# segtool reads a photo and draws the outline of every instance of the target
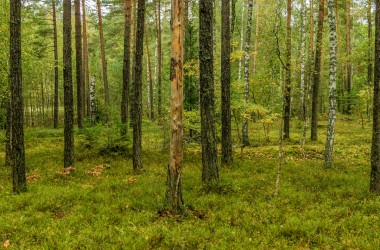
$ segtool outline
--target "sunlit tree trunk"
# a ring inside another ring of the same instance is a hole
[[[221,52],[221,77],[222,99],[221,103],[222,119],[222,139],[221,143],[222,147],[222,158],[221,156],[222,163],[229,164],[233,161],[232,152],[231,129],[231,115],[230,94],[231,72],[231,64],[230,60],[231,46],[230,16],[230,0],[222,0],[221,12],[222,20],[222,26],[221,35],[222,39]]]
[[[318,135],[317,127],[318,125],[318,109],[319,87],[320,83],[321,63],[322,46],[323,40],[323,28],[324,14],[324,10],[325,0],[320,0],[319,12],[318,23],[318,28],[316,46],[315,59],[315,63],[313,79],[312,105],[312,110],[311,133],[311,141],[317,141]]]
[[[121,133],[123,135],[127,134],[128,124],[127,125],[128,120],[129,94],[130,84],[130,48],[131,40],[130,42],[131,28],[131,0],[124,0],[124,13],[125,17],[124,24],[124,48],[123,71],[123,86],[122,91],[121,114],[121,120],[123,127]]]
[[[325,163],[327,167],[333,167],[334,163],[333,154],[334,138],[335,134],[336,112],[336,85],[337,63],[337,46],[336,23],[336,15],[335,11],[334,0],[328,0],[328,13],[330,32],[330,62],[329,97],[329,116],[327,133],[325,151]]]
[[[11,138],[12,146],[11,150],[12,154],[11,158],[12,162],[12,169],[13,191],[15,193],[25,192],[27,191],[25,159],[23,119],[24,115],[23,110],[22,70],[21,53],[21,0],[10,0],[10,61],[10,70],[9,79],[11,94],[12,125],[11,132]]]
[[[82,61],[82,40],[81,33],[80,0],[75,0],[74,2],[75,16],[75,38],[76,60],[76,73],[77,95],[77,118],[78,128],[82,128],[83,126],[84,103],[83,96],[84,87]]]
[[[58,127],[59,107],[59,98],[58,100],[59,94],[59,79],[58,58],[58,48],[57,27],[56,8],[55,1],[57,0],[52,0],[53,20],[53,26],[54,46],[54,128],[57,129]]]
[[[250,65],[250,49],[251,31],[253,12],[253,0],[249,0],[248,5],[248,14],[247,21],[246,34],[244,48],[244,99],[246,103],[247,105],[249,101],[249,91],[250,71],[249,73]],[[246,116],[243,121],[242,130],[242,145],[244,146],[248,146],[249,144],[248,121],[249,119]]]
[[[171,43],[171,72],[170,76],[171,82],[171,131],[170,154],[168,169],[166,195],[166,202],[174,211],[178,211],[183,207],[182,190],[182,176],[183,154],[183,100],[184,102],[183,93],[183,29],[182,4],[182,0],[172,0],[171,5],[172,16],[171,23],[172,42]]]
[[[291,109],[291,43],[291,28],[292,6],[292,0],[287,0],[287,19],[286,52],[286,65],[284,93],[284,115],[283,119],[284,127],[284,139],[289,139],[290,137],[290,119],[291,113],[290,115]]]
[[[213,0],[199,0],[199,53],[200,83],[200,100],[201,122],[202,154],[202,163],[203,167],[202,172],[202,181],[205,183],[209,183],[219,180],[219,175],[217,157],[217,150],[215,130],[215,108],[214,85],[214,66],[213,43]]]
[[[72,57],[71,34],[71,0],[64,0],[63,3],[63,67],[64,89],[64,108],[65,112],[64,131],[64,167],[74,167],[74,130],[73,132],[74,124],[73,92],[72,75]]]
[[[375,28],[375,54],[374,77],[374,85],[373,108],[373,133],[372,137],[371,160],[371,166],[370,189],[371,191],[377,194],[380,194],[380,0],[375,0],[376,7]]]
[[[142,133],[142,78],[143,68],[142,63],[143,55],[144,33],[145,11],[145,0],[138,0],[137,16],[136,27],[135,54],[134,77],[135,75],[134,84],[133,113],[133,168],[136,172],[142,169],[142,158],[141,153],[142,147],[141,143]]]

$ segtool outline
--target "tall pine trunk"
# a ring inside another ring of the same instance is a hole
[[[148,34],[147,30],[144,31],[146,32],[145,39],[146,52],[147,66],[147,74],[148,72],[147,78],[149,90],[149,95],[148,97],[150,113],[149,118],[152,120],[154,120],[154,105],[153,86],[153,80],[151,66],[151,60],[149,51]],[[146,25],[146,29],[148,27],[147,23]]]
[[[158,3],[157,10],[157,29],[157,59],[158,63],[157,84],[158,91],[157,96],[157,113],[158,117],[162,117],[162,60],[163,62],[162,55],[162,37],[161,32],[162,34],[161,21],[161,0],[157,0],[157,5]]]
[[[141,153],[142,147],[141,143],[142,131],[142,76],[143,68],[142,63],[143,55],[144,33],[145,11],[145,0],[138,0],[137,16],[136,29],[135,52],[134,77],[135,75],[134,84],[133,113],[133,168],[136,172],[142,169],[142,164]]]
[[[313,78],[313,82],[312,103],[312,110],[311,133],[311,141],[317,141],[318,137],[318,109],[319,87],[320,83],[321,63],[322,46],[323,40],[323,28],[324,14],[324,10],[325,0],[320,0],[319,12],[318,23],[318,28],[316,46],[315,58],[315,62]]]
[[[374,85],[373,108],[373,133],[372,137],[371,160],[371,167],[370,186],[370,190],[376,194],[380,194],[380,0],[375,0],[376,6],[375,29],[375,54],[374,77]]]
[[[107,64],[105,53],[105,44],[103,30],[102,20],[102,16],[100,0],[97,0],[98,20],[99,31],[101,50],[102,70],[103,81],[104,87],[105,100],[105,104],[107,107],[107,109],[111,108],[110,107],[109,90],[108,85]],[[108,109],[107,112],[106,119],[108,123],[109,117],[109,111]]]
[[[248,14],[247,21],[246,34],[244,48],[244,99],[246,103],[246,105],[248,105],[249,99],[249,92],[250,70],[250,49],[251,31],[253,12],[253,0],[249,0],[248,5]],[[243,121],[242,130],[242,142],[243,146],[247,146],[251,143],[249,143],[248,122],[249,119],[246,116]]]
[[[81,29],[80,4],[80,0],[75,0],[74,2],[75,16],[75,38],[76,60],[76,73],[77,95],[77,118],[78,128],[82,128],[83,126],[84,102],[83,98],[84,84],[83,78],[82,55],[82,46]]]
[[[56,129],[58,128],[59,110],[59,79],[58,58],[58,46],[57,27],[56,8],[55,1],[57,0],[52,0],[53,20],[53,26],[54,46],[54,128]]]
[[[221,159],[222,163],[229,164],[233,161],[232,152],[231,129],[231,113],[230,94],[231,72],[230,54],[231,52],[231,42],[230,19],[230,0],[222,0],[221,12],[222,20],[222,26],[221,35],[222,39],[221,52],[221,84],[222,92],[221,90],[222,98],[221,104],[222,116],[222,138],[221,142],[222,146],[222,155]]]
[[[127,134],[128,124],[128,114],[129,98],[130,92],[129,94],[130,84],[130,48],[131,40],[130,42],[131,28],[131,0],[124,0],[124,12],[125,16],[124,31],[124,48],[123,71],[123,86],[122,91],[121,114],[121,120],[123,127],[121,133],[123,135]]]
[[[201,122],[202,154],[202,181],[205,183],[209,183],[219,180],[219,175],[217,157],[217,150],[215,130],[215,107],[214,84],[214,66],[213,43],[213,0],[199,0],[199,53],[200,85],[200,100]]]
[[[287,37],[286,44],[286,65],[284,93],[284,111],[283,115],[284,115],[283,119],[284,127],[284,134],[283,138],[285,139],[289,139],[290,137],[290,133],[291,99],[291,28],[292,6],[292,0],[287,0],[287,34],[286,39]]]
[[[14,193],[27,192],[27,187],[26,179],[25,160],[24,137],[23,120],[24,116],[23,109],[22,69],[21,54],[21,1],[17,0],[10,0],[10,67],[9,82],[11,85],[11,110],[12,118],[11,139],[12,145],[11,149],[13,191]]]
[[[337,63],[337,45],[336,22],[336,15],[335,11],[334,0],[328,0],[328,13],[330,32],[330,68],[329,91],[329,116],[327,133],[325,151],[325,162],[326,166],[331,168],[334,164],[333,153],[334,140],[335,132],[336,114],[337,110],[336,97],[336,85]]]
[[[182,190],[182,176],[183,154],[183,109],[184,111],[183,103],[184,99],[183,94],[183,30],[182,22],[183,24],[182,9],[182,0],[171,0],[171,9],[172,13],[171,26],[172,39],[171,44],[171,71],[170,75],[171,85],[171,117],[172,115],[171,126],[170,157],[169,160],[166,188],[166,202],[174,211],[178,211],[183,207]]]
[[[63,67],[64,89],[64,110],[65,114],[64,129],[64,167],[74,167],[74,119],[73,96],[72,71],[72,57],[71,34],[71,0],[64,0],[63,5]]]
[[[83,101],[85,104],[85,113],[88,117],[90,114],[90,105],[91,107],[90,100],[90,84],[88,55],[88,51],[87,30],[86,12],[85,7],[85,0],[82,0],[82,9],[83,13],[82,15],[83,35],[83,68],[84,90],[83,97],[84,95]]]

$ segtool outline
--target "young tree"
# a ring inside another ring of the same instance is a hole
[[[166,195],[166,203],[175,211],[179,211],[183,205],[182,194],[182,181],[183,149],[183,68],[183,29],[182,4],[182,0],[171,0],[171,10],[172,14],[171,25],[172,40],[171,45],[171,72],[170,76],[171,80],[171,113],[172,117],[171,124],[171,131],[170,154],[168,169]]]
[[[330,68],[329,91],[329,102],[330,106],[329,111],[329,117],[327,133],[325,151],[325,163],[327,167],[333,167],[334,162],[333,159],[333,151],[335,131],[336,115],[336,85],[337,63],[337,46],[336,23],[336,16],[335,11],[334,0],[328,0],[328,13],[330,32]]]
[[[142,131],[142,76],[143,68],[142,63],[143,55],[144,33],[145,11],[145,0],[138,0],[137,15],[135,47],[135,51],[134,78],[134,87],[133,110],[133,168],[136,172],[142,169],[141,149],[142,147],[141,143]]]
[[[107,64],[105,53],[105,44],[103,32],[102,18],[101,5],[100,0],[97,0],[98,20],[99,31],[101,50],[102,70],[105,98],[105,103],[108,109],[109,108],[110,106],[109,92],[108,83]],[[108,115],[109,111],[110,110],[108,110],[106,119],[108,122],[109,118]]]
[[[373,133],[372,137],[371,160],[371,167],[370,186],[370,190],[376,194],[380,194],[380,0],[375,0],[376,7],[375,28],[375,54],[374,77],[374,85],[373,108]]]
[[[286,71],[285,75],[284,96],[284,111],[283,115],[284,131],[284,139],[289,139],[290,137],[290,119],[291,113],[290,115],[291,109],[291,28],[292,6],[292,0],[287,0],[287,20],[286,51],[286,65],[285,69]]]
[[[78,128],[82,128],[83,126],[83,117],[84,109],[83,90],[84,83],[83,78],[82,55],[82,44],[81,29],[80,4],[80,0],[75,0],[74,2],[75,16],[75,38],[76,60],[76,73],[77,95],[77,118]]]
[[[201,122],[202,158],[202,163],[203,167],[202,174],[202,181],[205,183],[210,183],[219,179],[218,165],[217,160],[217,153],[215,129],[215,112],[214,89],[214,66],[213,43],[213,0],[199,0],[199,58],[200,80],[200,100]]]
[[[65,112],[64,129],[64,167],[74,167],[74,134],[73,127],[74,121],[73,98],[72,70],[72,57],[71,34],[71,0],[64,0],[63,3],[63,67],[64,89],[64,108]]]
[[[249,101],[249,92],[250,70],[250,49],[251,31],[253,12],[253,0],[249,0],[248,5],[248,15],[246,33],[244,49],[244,99],[246,103],[247,105]],[[247,146],[251,143],[249,143],[248,122],[248,118],[244,118],[243,124],[242,127],[242,142],[243,146]]]
[[[58,127],[59,103],[59,79],[58,58],[58,47],[57,28],[56,7],[56,0],[52,0],[53,20],[53,26],[54,46],[54,128],[57,129]]]
[[[125,135],[127,133],[128,123],[127,124],[128,118],[129,95],[130,83],[130,46],[131,40],[130,42],[131,26],[131,0],[124,0],[124,12],[125,16],[124,31],[124,49],[123,72],[123,87],[122,91],[121,114],[121,121],[123,125],[122,131],[122,135]]]
[[[21,47],[21,0],[10,0],[10,60],[9,58],[10,65],[9,82],[11,85],[10,89],[11,91],[11,115],[12,119],[11,136],[11,140],[12,144],[11,151],[13,190],[14,193],[26,192],[27,188],[25,164],[24,135],[23,122],[24,115],[23,114],[23,102],[22,79]]]
[[[222,0],[222,8],[221,12],[222,18],[222,28],[221,35],[222,39],[221,52],[221,74],[222,100],[221,104],[222,116],[222,158],[221,156],[222,163],[228,164],[232,162],[233,159],[232,154],[231,127],[231,113],[230,94],[231,72],[231,64],[230,60],[231,46],[230,16],[230,0]]]
[[[317,127],[318,125],[318,107],[319,87],[320,83],[321,65],[322,46],[323,38],[323,30],[324,14],[324,10],[325,0],[320,0],[319,11],[318,24],[318,28],[316,44],[315,61],[314,73],[313,78],[312,104],[312,110],[311,133],[311,140],[317,141],[318,135]]]

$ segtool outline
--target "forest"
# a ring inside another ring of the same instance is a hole
[[[41,0],[0,0],[0,248],[7,249],[380,249],[380,0]]]

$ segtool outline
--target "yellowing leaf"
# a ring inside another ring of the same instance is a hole
[[[5,248],[8,248],[10,245],[10,240],[6,240],[3,244],[4,249]]]

